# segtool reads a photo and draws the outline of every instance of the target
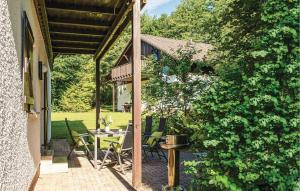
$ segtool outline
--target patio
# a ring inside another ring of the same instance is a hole
[[[142,186],[136,189],[131,186],[132,178],[132,170],[127,168],[125,176],[119,172],[119,169],[117,165],[100,170],[96,170],[89,161],[86,156],[82,151],[76,151],[76,153],[72,155],[69,161],[69,171],[66,173],[59,173],[40,175],[36,186],[35,191],[67,191],[72,190],[77,191],[118,191],[135,190],[144,191],[161,190],[162,186],[167,184],[167,164],[164,160],[160,160],[156,157],[149,156],[148,160],[143,161],[142,168]],[[184,168],[181,164],[181,172],[180,177],[181,183],[184,187],[188,187],[189,177],[183,172]],[[55,144],[56,150],[59,150],[68,154],[69,148],[64,146],[60,146],[64,144]],[[182,153],[180,161],[192,159],[192,153]]]

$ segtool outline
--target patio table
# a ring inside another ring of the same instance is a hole
[[[97,141],[98,137],[100,141],[101,136],[102,138],[105,137],[117,137],[122,135],[126,132],[112,131],[108,131],[108,132],[101,130],[103,131],[99,130],[101,131],[93,130],[89,130],[89,132],[94,138],[94,168],[97,169],[98,169],[97,158],[98,154],[97,149],[98,151],[97,146],[97,142],[98,140]]]

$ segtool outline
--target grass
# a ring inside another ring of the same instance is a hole
[[[90,129],[95,129],[96,123],[96,117],[95,110],[90,110],[92,111],[86,112],[71,113],[69,112],[52,112],[52,131],[51,133],[52,139],[62,139],[67,138],[69,142],[71,141],[65,124],[65,118],[68,118],[69,124],[72,130],[74,130],[78,132],[79,133],[85,133]],[[112,117],[113,122],[110,126],[111,129],[118,129],[122,128],[123,130],[127,127],[128,122],[131,118],[131,113],[112,112],[107,109],[102,109],[101,111],[101,115],[103,116],[107,115]],[[103,127],[102,123],[100,128],[104,129],[104,125]]]

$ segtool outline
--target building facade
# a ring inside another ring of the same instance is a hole
[[[44,140],[50,140],[51,126],[50,99],[50,68],[45,46],[34,3],[32,0],[0,0],[0,190],[20,191],[25,190],[29,190],[33,188],[32,181],[38,177],[41,157],[41,150]]]
[[[195,49],[196,53],[192,59],[200,61],[206,57],[209,51],[213,48],[211,45],[203,43],[197,43],[189,41],[183,40],[179,40],[143,34],[141,37],[141,60],[142,68],[147,68],[143,60],[149,56],[153,56],[158,60],[161,58],[162,54],[166,54],[170,56],[175,59],[177,59],[176,51],[181,48],[191,43]],[[114,89],[117,90],[112,92],[116,94],[113,97],[113,106],[115,101],[116,101],[116,107],[117,111],[128,111],[131,109],[126,109],[126,107],[130,107],[132,98],[132,73],[131,69],[132,61],[132,46],[131,42],[129,42],[123,53],[122,53],[111,72],[111,79],[114,84]],[[147,76],[142,74],[142,85],[147,84]],[[142,105],[142,111],[147,107],[147,103],[143,102]],[[175,76],[170,76],[171,82],[176,80]],[[114,100],[115,96],[117,100]]]

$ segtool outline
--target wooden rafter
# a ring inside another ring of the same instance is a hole
[[[109,42],[112,38],[116,38],[115,32],[116,32],[121,24],[125,21],[127,16],[130,11],[130,6],[131,8],[133,4],[133,0],[131,0],[127,3],[124,3],[117,16],[111,26],[110,29],[102,42],[99,46],[94,57],[96,59],[101,56],[98,55],[103,55],[103,51],[104,52],[108,49],[107,47],[109,43]]]
[[[87,49],[80,49],[76,48],[78,49],[62,48],[53,48],[53,52],[55,53],[68,54],[94,54],[95,52],[95,50]]]
[[[52,17],[48,17],[48,21],[49,23],[53,23],[63,25],[72,25],[85,26],[102,27],[108,28],[112,25],[111,24],[109,21],[101,20],[88,20],[80,19],[64,18]]]
[[[109,35],[105,35],[107,36],[103,39],[103,41],[99,46],[94,56],[95,60],[98,57],[102,57],[108,50],[110,48],[117,38],[122,32],[132,18],[132,6],[136,0],[129,0],[127,4],[127,7],[122,7],[120,11],[119,10],[119,14],[116,18],[115,21],[112,25],[112,26],[108,32]],[[141,7],[142,9],[145,5],[147,1],[148,0],[142,0],[140,1],[141,5]],[[121,21],[119,22],[116,21]]]
[[[46,8],[50,10],[49,11],[54,9],[57,10],[65,11],[82,12],[92,13],[101,14],[114,15],[118,14],[119,10],[120,9],[116,9],[108,7],[91,6],[85,5],[87,6],[79,6],[75,4],[65,3],[59,3],[47,2],[46,4]]]
[[[86,1],[54,0],[33,0],[35,5],[39,21],[42,31],[50,63],[53,57],[53,53],[57,54],[58,53],[73,53],[77,54],[84,53],[95,53],[94,58],[102,57],[107,51],[129,22],[131,18],[132,5],[136,0],[108,1],[103,2],[101,1]],[[65,50],[71,44],[77,42],[81,45],[72,46],[72,48],[77,47],[77,50]],[[145,0],[140,0],[141,8],[145,4]],[[92,45],[86,46],[82,44],[85,42],[92,43]],[[97,42],[99,44],[95,52],[94,47]],[[85,50],[86,47],[90,48],[93,47],[93,50]],[[57,44],[59,42],[59,47]]]
[[[115,35],[116,37],[112,38],[107,42],[107,46],[103,48],[103,49],[99,55],[98,56],[98,57],[102,57],[108,50],[116,40],[118,38],[116,38],[118,36],[122,33],[123,29],[127,26],[130,21],[131,18],[130,17],[126,17],[125,21],[121,24],[119,28],[116,30]],[[133,13],[131,12],[130,12],[129,15]],[[98,53],[94,54],[97,55],[97,54]]]
[[[91,36],[102,36],[106,35],[106,32],[101,32],[103,31],[99,32],[95,31],[79,30],[69,29],[60,28],[56,28],[54,29],[50,29],[50,33],[57,34],[64,34],[77,35],[86,36],[84,35]]]
[[[102,37],[88,36],[69,35],[61,34],[51,34],[51,38],[54,40],[70,41],[87,42],[98,42],[102,40],[103,39]]]
[[[52,43],[58,42],[59,43],[73,43],[85,45],[83,44],[89,44],[98,45],[98,42],[94,42],[84,41],[77,41],[63,40],[52,40]]]
[[[76,42],[64,41],[66,42],[60,41],[54,41],[53,43],[52,41],[52,46],[55,48],[61,47],[65,48],[69,47],[70,48],[76,48],[91,49],[95,50],[97,48],[97,44],[91,43],[84,43]]]

